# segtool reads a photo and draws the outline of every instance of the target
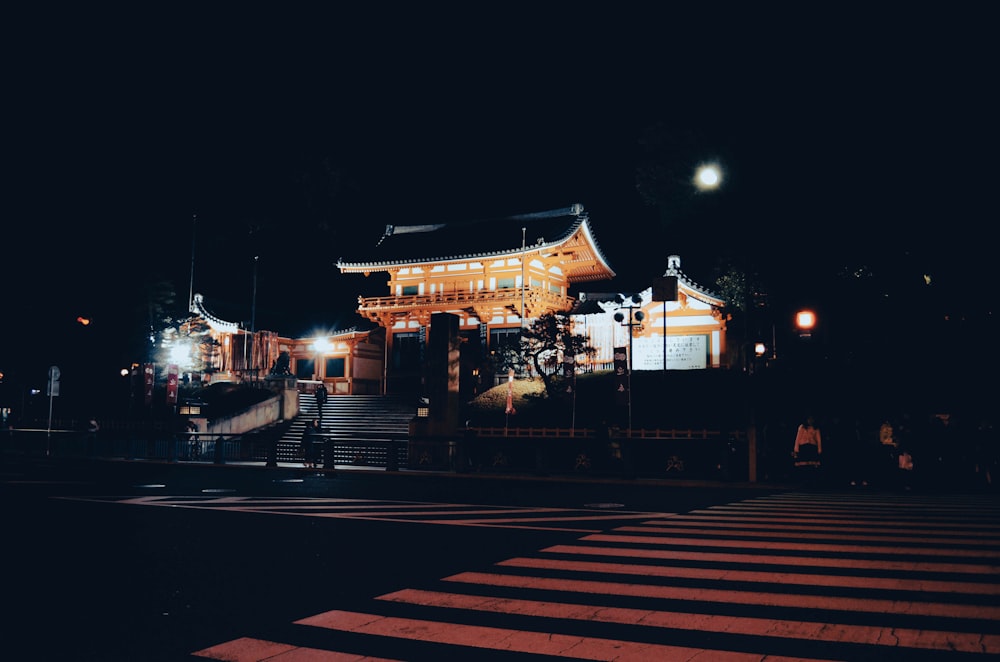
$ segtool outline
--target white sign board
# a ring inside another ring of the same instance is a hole
[[[640,338],[633,338],[633,370],[663,370],[665,357],[667,370],[683,370],[704,369],[708,368],[708,335],[689,335],[687,336],[668,336],[665,349],[662,337]]]

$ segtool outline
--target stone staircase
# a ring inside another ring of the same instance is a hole
[[[304,393],[300,398],[300,413],[289,425],[277,445],[277,461],[282,462],[300,462],[300,448],[306,428],[312,419],[321,418],[324,437],[332,437],[336,442],[335,464],[369,464],[383,467],[388,460],[387,451],[390,442],[395,442],[398,466],[405,466],[409,424],[416,412],[416,404],[413,396],[375,395],[330,395],[320,413],[315,398]]]

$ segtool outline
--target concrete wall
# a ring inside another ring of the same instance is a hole
[[[208,424],[204,432],[208,435],[223,434],[227,435],[234,434],[241,434],[270,425],[283,419],[282,415],[283,405],[283,395],[277,395],[269,399],[232,416],[213,420]]]
[[[206,435],[221,434],[242,434],[295,417],[299,415],[299,394],[295,377],[284,379],[267,379],[268,388],[275,392],[273,397],[231,416],[204,421],[204,431]]]

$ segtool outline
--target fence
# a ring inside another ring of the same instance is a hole
[[[751,461],[747,435],[741,431],[699,430],[632,430],[632,436],[620,434],[598,435],[595,431],[551,428],[475,428],[450,437],[394,438],[365,438],[325,433],[316,454],[318,465],[388,470],[439,471],[462,473],[492,473],[729,480],[755,480],[750,471]],[[302,461],[296,446],[267,435],[214,435],[152,431],[147,434],[114,435],[102,433],[95,435],[75,431],[17,430],[0,433],[4,452],[71,457],[116,458],[175,462],[256,463],[275,467],[278,462],[297,463]]]

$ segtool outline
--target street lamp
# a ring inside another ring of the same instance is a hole
[[[802,338],[807,338],[811,337],[811,333],[816,323],[816,316],[814,312],[804,308],[796,313],[796,325],[799,331],[799,336]]]
[[[322,381],[322,377],[320,371],[320,365],[321,357],[331,351],[332,345],[327,337],[316,337],[311,345],[315,355],[314,372],[314,378],[317,380]]]
[[[641,296],[633,294],[629,300],[629,305],[624,305],[625,300],[621,296],[617,297],[619,303],[622,309],[628,309],[628,322],[625,322],[625,316],[621,311],[614,313],[614,319],[628,329],[629,344],[628,361],[628,396],[627,400],[628,410],[628,423],[629,437],[631,437],[632,425],[632,413],[631,376],[633,368],[633,336],[635,327],[640,327],[645,316],[643,312],[635,309],[641,306]]]
[[[694,178],[694,184],[697,189],[701,191],[709,191],[717,189],[721,185],[722,179],[722,173],[721,169],[718,165],[714,164],[706,164],[699,166],[696,170]]]

